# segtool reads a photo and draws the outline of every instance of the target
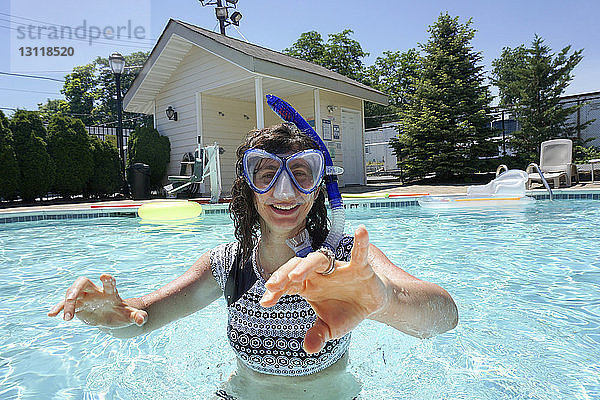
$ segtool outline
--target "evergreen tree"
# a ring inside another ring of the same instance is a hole
[[[19,172],[18,192],[22,199],[28,201],[34,200],[47,194],[50,189],[54,179],[54,175],[55,165],[48,152],[46,143],[47,133],[37,112],[33,111],[17,110],[10,120],[10,129],[13,135],[14,146]]]
[[[582,49],[569,54],[571,46],[564,47],[557,55],[545,44],[542,38],[536,35],[529,49],[522,46],[513,49],[505,48],[500,58],[493,62],[493,82],[498,86],[502,102],[515,116],[520,126],[520,130],[513,132],[510,144],[518,157],[518,161],[524,165],[531,162],[539,162],[540,145],[543,141],[560,137],[570,137],[575,140],[575,145],[579,144],[576,135],[577,129],[583,129],[587,124],[576,127],[575,123],[568,123],[568,119],[581,105],[565,107],[560,104],[560,98],[573,78],[572,71],[582,59]]]
[[[120,190],[121,183],[120,162],[117,148],[107,142],[103,142],[91,135],[90,139],[93,163],[93,168],[88,185],[88,191],[90,195],[101,196],[112,195]]]
[[[127,165],[132,165],[135,163],[143,163],[149,165],[151,172],[150,181],[151,187],[159,188],[166,174],[167,166],[170,159],[170,142],[168,137],[160,135],[156,129],[149,127],[141,127],[133,131],[128,141],[127,158]]]
[[[8,126],[8,121],[3,112],[0,110],[0,198],[7,200],[13,199],[16,196],[18,187],[19,171],[13,144],[12,134]]]
[[[365,127],[368,128],[380,126],[383,122],[397,121],[404,110],[408,96],[414,93],[415,83],[419,67],[419,55],[416,49],[410,49],[406,52],[394,51],[385,51],[382,56],[378,57],[373,65],[367,68],[366,73],[366,84],[388,95],[389,101],[389,106],[384,106],[379,104],[368,102],[365,103]]]
[[[479,65],[482,59],[481,53],[474,51],[471,45],[475,30],[470,28],[471,20],[464,24],[459,23],[458,17],[452,17],[447,14],[441,14],[435,24],[429,27],[430,38],[426,44],[420,46],[423,52],[422,63],[414,93],[408,95],[408,103],[404,114],[401,119],[401,134],[393,144],[396,154],[402,154],[404,159],[404,168],[409,178],[421,178],[431,173],[442,179],[473,173],[486,167],[481,159],[497,154],[497,145],[492,142],[493,131],[490,127],[491,120],[489,106],[491,99],[488,86],[484,84],[483,66]]]
[[[59,115],[52,118],[48,126],[49,139],[48,140],[48,151],[56,165],[56,174],[54,188],[61,196],[66,197],[81,194],[85,192],[92,172],[93,164],[90,141],[90,138],[81,120]]]

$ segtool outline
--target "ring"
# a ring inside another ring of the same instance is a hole
[[[328,258],[329,262],[329,264],[328,268],[324,271],[319,273],[324,276],[332,274],[335,270],[336,269],[335,262],[335,256],[334,252],[330,249],[326,247],[322,247],[316,251],[324,255]]]

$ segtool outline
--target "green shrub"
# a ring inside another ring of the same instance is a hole
[[[12,133],[8,127],[8,121],[2,111],[0,111],[0,198],[8,200],[13,199],[16,195],[19,176],[19,171],[16,157],[13,145]]]
[[[128,143],[128,165],[132,165],[139,162],[149,165],[151,169],[150,185],[154,188],[160,187],[163,179],[166,174],[167,166],[170,159],[170,142],[167,136],[161,136],[156,129],[148,127],[140,127],[133,132],[129,138]]]
[[[48,151],[55,163],[56,167],[56,173],[53,187],[56,192],[64,197],[81,194],[86,191],[88,182],[92,173],[93,166],[92,153],[90,142],[90,138],[81,120],[76,119],[66,116],[58,115],[52,118],[48,126]]]
[[[88,191],[90,195],[99,196],[111,195],[119,191],[122,183],[121,179],[119,155],[118,150],[112,145],[106,142],[101,141],[95,137],[91,137],[91,147],[93,163],[93,170],[88,183]]]
[[[594,159],[600,159],[600,148],[592,146],[587,147],[579,145],[574,146],[574,153],[573,157],[576,164],[581,164],[589,162],[589,160]]]
[[[45,138],[47,137],[47,133],[37,112],[22,110],[17,110],[10,120],[10,130],[12,131],[15,153],[19,170],[18,193],[22,199],[27,201],[34,200],[47,194],[53,182],[54,176],[54,163],[48,153]]]

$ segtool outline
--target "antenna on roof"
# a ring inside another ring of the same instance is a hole
[[[242,18],[242,14],[236,10],[229,16],[229,9],[235,9],[238,2],[238,0],[199,0],[202,6],[206,6],[215,5],[215,11],[216,17],[219,22],[220,29],[220,33],[225,36],[226,36],[225,28],[230,25],[239,26],[239,22]],[[222,4],[225,2],[225,6]]]

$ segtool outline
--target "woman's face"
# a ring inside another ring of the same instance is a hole
[[[255,206],[261,218],[261,229],[267,229],[271,232],[284,235],[289,238],[296,236],[305,227],[307,215],[312,207],[317,191],[307,194],[301,193],[293,184],[290,177],[286,171],[282,171],[272,188],[267,192],[263,194],[254,193]]]

